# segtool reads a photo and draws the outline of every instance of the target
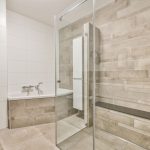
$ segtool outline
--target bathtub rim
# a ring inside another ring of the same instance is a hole
[[[15,94],[16,93],[8,95],[7,98],[8,101],[19,100],[26,100],[35,99],[50,98],[54,98],[63,96],[72,95],[73,93],[73,91],[71,90],[66,89],[62,89],[60,90],[64,90],[66,91],[61,91],[60,93],[59,90],[57,95],[51,93],[49,94],[34,95],[28,95],[30,96],[24,95],[22,95],[18,93],[17,95],[17,93]]]

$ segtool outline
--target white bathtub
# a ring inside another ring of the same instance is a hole
[[[24,93],[15,93],[13,94],[8,95],[8,99],[9,101],[14,100],[29,99],[35,99],[51,97],[56,97],[55,93],[48,93],[50,94],[46,93],[45,93],[41,95],[29,93],[31,94],[28,96]],[[57,96],[63,96],[73,94],[73,91],[72,90],[64,89],[59,88],[57,91]]]

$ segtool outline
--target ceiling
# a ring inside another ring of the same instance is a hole
[[[76,1],[77,0],[6,0],[7,4],[7,9],[14,11],[21,14],[32,18],[44,23],[48,24],[53,25],[53,17],[54,15],[59,13],[67,7]]]
[[[62,13],[64,9],[69,8],[73,6],[73,4],[83,1],[84,0],[6,0],[7,4],[7,9],[8,9],[26,16],[34,19],[38,21],[42,22],[46,24],[53,25],[54,23],[54,15]],[[92,0],[86,0],[88,1],[76,9],[65,16],[65,19],[70,22],[72,22],[84,16],[88,13],[92,13]],[[99,9],[103,7],[109,3],[113,2],[115,0],[97,0],[96,3],[96,7]]]

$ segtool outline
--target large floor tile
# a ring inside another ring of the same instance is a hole
[[[0,150],[58,150],[58,149],[55,145],[55,125],[53,124],[46,124],[42,125],[34,126],[29,127],[13,129],[6,129],[0,130]]]
[[[75,126],[72,125],[62,120],[58,122],[60,123],[57,124],[57,143],[59,143],[65,140],[75,134],[80,131],[80,129],[75,127]]]
[[[145,149],[136,145],[121,138],[113,135],[104,131],[98,130],[96,130],[95,147],[96,150],[145,150]],[[58,145],[61,149],[62,150],[85,150],[83,149],[89,150],[93,150],[93,141],[92,132],[92,128],[86,128],[69,138]]]

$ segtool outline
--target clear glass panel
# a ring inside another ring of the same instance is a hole
[[[93,0],[86,0],[84,1],[78,1],[70,7],[63,12],[56,16],[55,22],[56,30],[56,76],[56,80],[57,86],[56,91],[57,97],[55,103],[56,108],[57,124],[57,145],[63,150],[71,149],[79,150],[84,148],[88,150],[93,150],[93,114],[92,97],[93,91],[92,93],[93,82],[92,78],[93,68],[93,25],[92,26]]]
[[[97,150],[139,150],[150,149],[150,112],[150,105],[149,101],[150,97],[149,84],[148,68],[149,64],[148,60],[150,56],[149,37],[149,32],[147,27],[150,25],[149,17],[150,7],[149,9],[150,1],[148,0],[141,1],[139,0],[96,0],[95,9],[95,24],[98,36],[96,36],[96,86],[96,114],[95,118],[96,122],[96,132],[95,138]]]

